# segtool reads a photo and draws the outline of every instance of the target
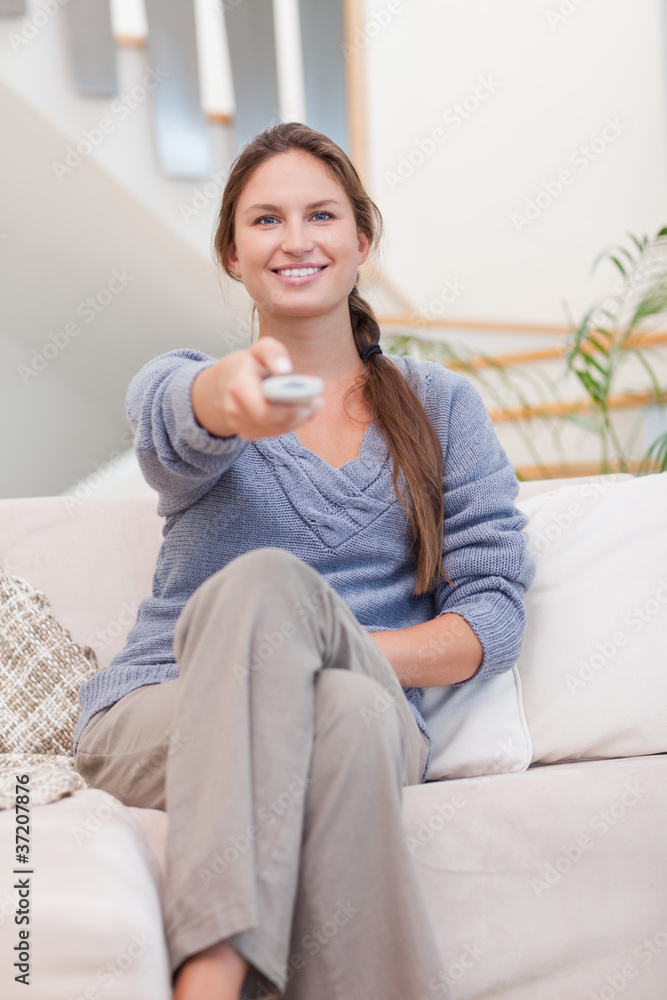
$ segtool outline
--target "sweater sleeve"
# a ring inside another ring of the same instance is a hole
[[[147,363],[132,379],[126,395],[126,412],[135,434],[134,445],[138,461],[146,482],[159,493],[157,513],[162,516],[170,516],[186,508],[208,492],[235,460],[248,442],[237,435],[223,438],[211,434],[197,422],[192,405],[191,390],[195,377],[204,369],[216,363],[216,359],[191,349],[179,349],[162,354]]]
[[[524,594],[534,580],[535,560],[527,548],[528,536],[524,530],[529,518],[514,506],[519,487],[513,467],[499,441],[484,403],[477,389],[461,375],[443,368],[443,374],[430,381],[445,398],[450,395],[449,416],[442,414],[447,407],[440,406],[440,420],[447,419],[443,488],[444,523],[443,532],[443,566],[454,587],[441,577],[435,593],[436,617],[450,612],[461,615],[477,635],[484,652],[482,663],[474,675],[453,685],[458,687],[473,680],[492,676],[511,668],[518,659],[525,632]],[[451,380],[448,388],[442,380],[443,376]]]

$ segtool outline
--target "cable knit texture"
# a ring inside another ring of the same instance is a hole
[[[192,408],[191,389],[195,376],[218,360],[188,348],[164,353],[146,364],[130,382],[125,408],[135,433],[135,451],[146,482],[158,492],[158,513],[166,518],[150,597],[143,600],[125,646],[106,668],[80,685],[81,710],[74,737],[74,750],[90,717],[136,688],[178,677],[173,648],[174,627],[188,597],[210,576],[242,553],[266,546],[285,548],[317,570],[340,596],[367,632],[405,629],[453,611],[468,621],[484,649],[483,662],[474,676],[456,685],[472,683],[511,668],[518,658],[525,631],[524,593],[533,581],[536,563],[527,549],[527,516],[513,505],[519,488],[511,463],[498,440],[480,394],[468,380],[436,362],[388,354],[419,395],[442,443],[444,466],[444,568],[454,586],[443,579],[432,593],[415,598],[416,566],[409,554],[409,520],[393,489],[391,463],[386,444],[373,420],[363,436],[359,457],[336,469],[303,445],[293,431],[254,441],[216,437],[198,424]],[[431,738],[421,712],[423,688],[403,688],[419,728]]]

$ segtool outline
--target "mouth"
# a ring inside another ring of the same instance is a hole
[[[278,269],[272,269],[272,273],[284,284],[297,286],[309,283],[317,279],[328,267],[328,265],[317,266],[304,268]],[[293,273],[306,270],[306,274]],[[290,274],[284,273],[280,271],[290,271]]]

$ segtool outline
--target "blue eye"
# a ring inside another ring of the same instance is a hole
[[[260,223],[268,219],[274,222],[276,221],[276,217],[270,216],[262,216],[257,219],[255,224]],[[313,217],[320,216],[326,216],[333,219],[332,213],[324,211],[315,213]]]

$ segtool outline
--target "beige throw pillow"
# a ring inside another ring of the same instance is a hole
[[[78,690],[83,681],[93,676],[99,669],[94,651],[89,647],[80,647],[54,618],[46,596],[19,577],[10,577],[0,568],[0,753],[49,754],[72,754],[74,729],[79,713]]]
[[[518,662],[526,721],[533,746],[533,764],[649,755],[667,752],[667,473],[656,473],[623,481],[576,484],[535,496],[517,505],[528,517],[529,548],[537,561],[535,581],[526,594],[527,629]]]
[[[74,757],[70,755],[56,754],[37,754],[5,753],[0,755],[0,810],[12,809],[23,803],[26,799],[17,800],[21,794],[28,794],[28,801],[30,806],[47,804],[90,786],[74,768]],[[29,780],[24,784],[16,780],[18,775],[25,781],[25,775],[29,775]]]

